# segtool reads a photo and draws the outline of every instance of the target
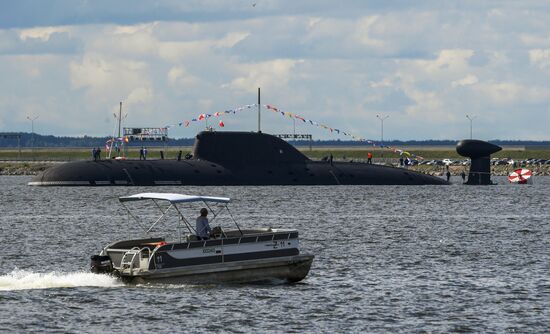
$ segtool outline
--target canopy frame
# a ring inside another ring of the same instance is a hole
[[[141,219],[136,215],[130,209],[125,202],[142,201],[150,200],[153,202],[160,212],[160,216],[156,219],[148,229],[144,229],[147,236],[152,231],[154,227],[164,220],[170,210],[174,208],[179,216],[177,229],[181,243],[182,235],[181,229],[184,225],[191,234],[196,234],[196,230],[186,218],[180,209],[177,204],[181,203],[202,202],[209,210],[212,213],[213,217],[210,222],[212,222],[220,215],[224,208],[226,209],[231,219],[236,226],[241,235],[244,235],[239,225],[233,216],[227,204],[230,202],[230,198],[221,197],[195,196],[167,193],[142,193],[134,195],[119,197],[119,200],[128,213],[128,217],[131,217],[142,229]],[[210,203],[222,203],[223,207],[219,210],[214,210]],[[170,204],[165,210],[159,203],[159,201],[168,201]]]

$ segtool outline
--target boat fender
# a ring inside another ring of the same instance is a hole
[[[110,273],[112,270],[112,263],[110,257],[108,256],[93,255],[91,258],[90,269],[92,273]]]

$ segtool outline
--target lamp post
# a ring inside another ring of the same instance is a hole
[[[470,122],[470,139],[473,139],[473,134],[472,136],[473,132],[472,130],[473,128],[473,119],[475,119],[475,115],[466,115],[466,118],[468,118]]]
[[[376,116],[381,122],[381,157],[383,157],[383,152],[384,152],[383,148],[384,132],[384,119],[385,121],[388,117],[389,119],[389,115],[381,116],[383,115],[376,115]]]
[[[33,157],[34,160],[34,121],[40,116],[36,115],[38,116],[27,116],[26,118],[31,121],[31,154]]]

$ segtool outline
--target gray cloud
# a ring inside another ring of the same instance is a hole
[[[66,32],[55,32],[49,35],[48,39],[46,40],[34,37],[30,37],[23,39],[14,30],[9,30],[7,31],[0,31],[0,54],[10,55],[25,54],[29,55],[36,54],[74,54],[82,51],[84,43],[81,40],[73,38]]]
[[[331,0],[306,0],[302,1],[286,0],[238,0],[234,1],[216,0],[190,0],[186,1],[172,0],[143,1],[123,0],[118,1],[100,0],[52,0],[46,1],[32,0],[4,1],[0,15],[0,28],[21,28],[43,26],[100,24],[124,24],[129,25],[154,21],[210,22],[247,19],[274,16],[303,15],[346,18],[363,16],[373,12],[383,13],[412,10],[422,11],[437,8],[475,12],[501,7],[504,2],[495,0],[481,2],[471,1],[465,6],[450,3],[443,6],[439,0],[427,0],[419,2],[412,2],[407,0],[383,1],[348,0],[335,3]],[[529,8],[548,9],[537,1],[522,1],[524,5],[531,4]],[[509,7],[514,7],[515,2],[510,1]]]
[[[128,114],[128,125],[157,126],[177,123],[205,112],[214,112],[254,102],[256,87],[262,86],[264,102],[363,137],[379,138],[378,112],[390,115],[384,135],[389,139],[462,138],[468,134],[467,114],[476,114],[475,131],[482,139],[505,138],[546,139],[550,100],[550,24],[546,21],[548,6],[525,3],[495,1],[448,3],[433,1],[364,2],[302,1],[260,1],[255,8],[247,1],[174,1],[149,3],[93,1],[8,2],[0,13],[0,25],[8,28],[0,31],[0,71],[11,80],[0,81],[0,124],[3,128],[28,130],[27,114],[41,114],[36,126],[40,133],[105,135],[112,131],[112,114],[121,99]],[[293,122],[274,113],[266,112],[264,128],[269,132],[290,132]],[[256,124],[252,114],[225,118],[226,130],[253,130]],[[325,130],[296,124],[301,132],[312,132],[316,138],[335,138]],[[201,126],[195,123],[189,128],[170,129],[173,136],[192,136]],[[512,115],[535,120],[519,125]]]

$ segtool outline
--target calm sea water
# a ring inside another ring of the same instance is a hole
[[[537,178],[534,185],[514,186],[506,184],[505,178],[493,178],[502,185],[478,187],[458,185],[442,186],[228,187],[39,188],[26,186],[29,177],[0,177],[1,196],[0,237],[0,330],[11,332],[184,332],[222,331],[233,332],[497,332],[548,332],[550,327],[550,177]],[[233,199],[232,212],[243,226],[267,226],[300,229],[302,251],[316,254],[310,275],[299,284],[230,285],[167,285],[127,286],[109,277],[88,273],[89,257],[110,241],[124,238],[137,231],[123,217],[116,197],[144,191],[173,192],[227,196]]]

